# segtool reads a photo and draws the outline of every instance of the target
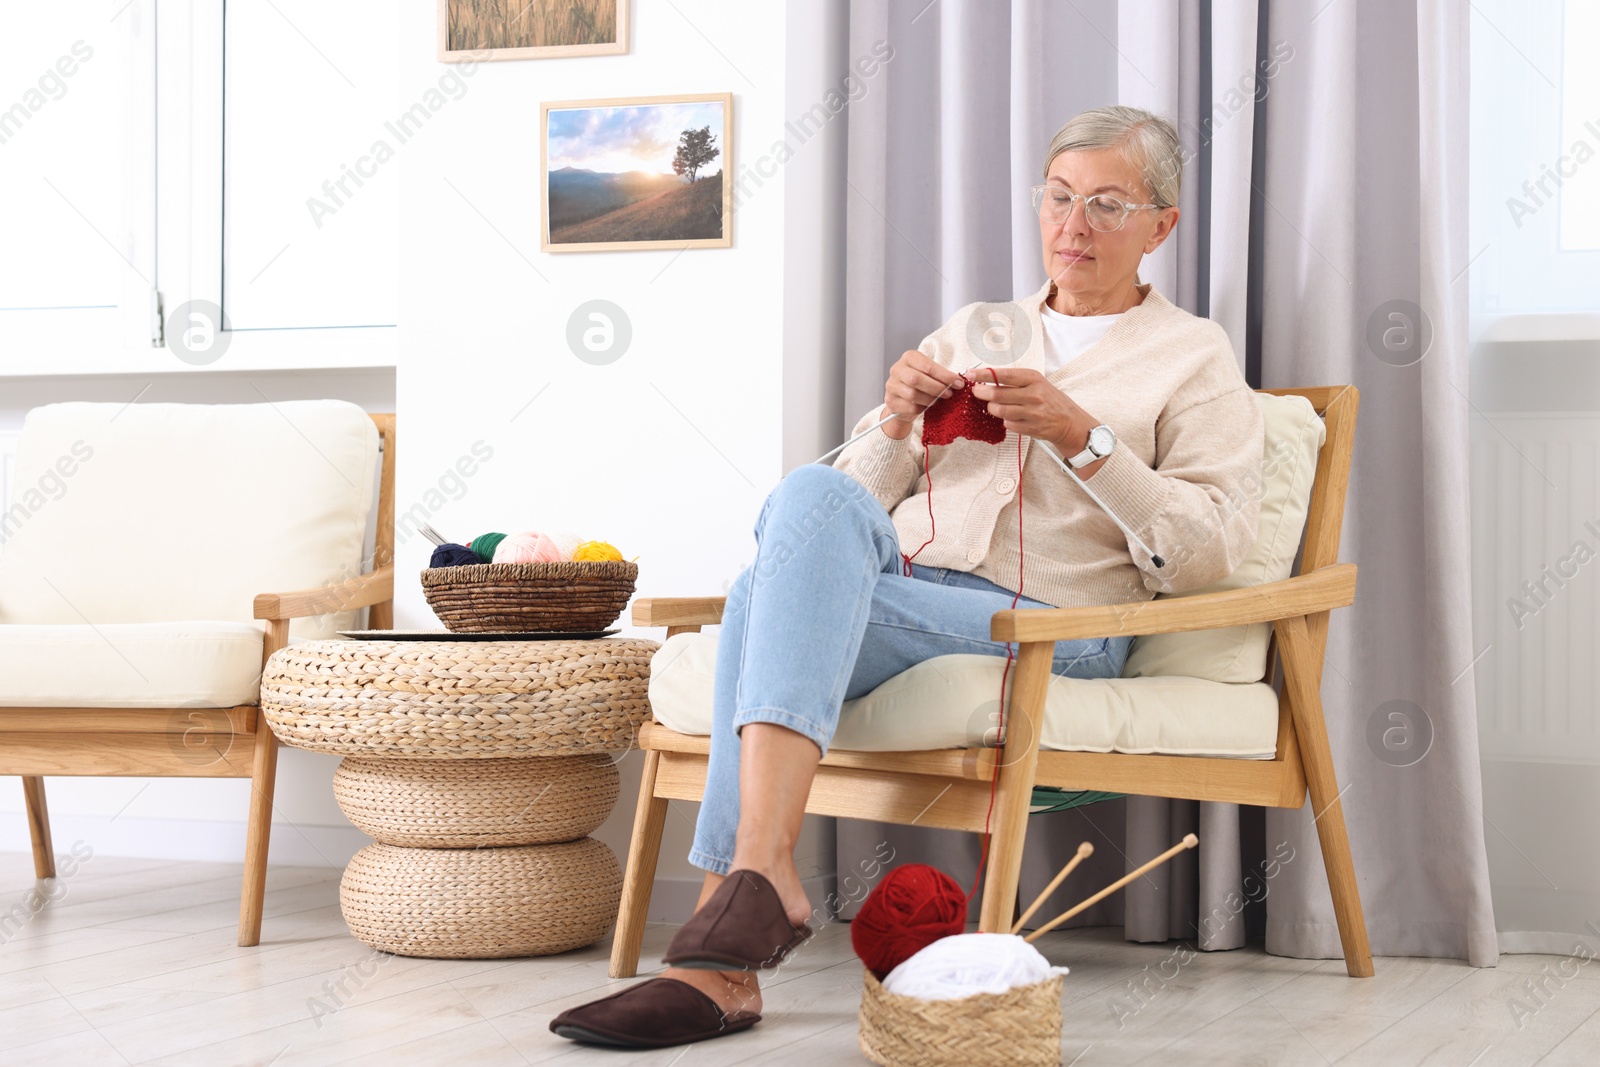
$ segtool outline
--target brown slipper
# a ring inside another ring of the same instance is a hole
[[[775,889],[763,875],[749,870],[735,870],[729,875],[702,907],[679,929],[662,960],[668,965],[693,969],[732,970],[758,970],[776,966],[815,932],[807,925],[795,926],[789,919]]]
[[[589,1003],[566,1010],[550,1021],[549,1028],[554,1034],[579,1042],[627,1048],[663,1048],[724,1036],[749,1029],[762,1017],[757,1013],[743,1010],[724,1013],[709,996],[689,984],[671,978],[653,978]]]

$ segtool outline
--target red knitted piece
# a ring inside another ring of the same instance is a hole
[[[936,401],[923,414],[922,440],[925,445],[945,445],[953,443],[958,437],[996,444],[1001,443],[1007,438],[1003,419],[988,413],[987,402],[975,397],[972,390],[974,380],[962,375],[951,394]]]

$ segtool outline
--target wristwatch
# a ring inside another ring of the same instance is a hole
[[[1115,436],[1111,426],[1104,424],[1093,427],[1088,436],[1087,447],[1081,452],[1066,459],[1070,466],[1076,470],[1107,456],[1112,452],[1115,444]]]

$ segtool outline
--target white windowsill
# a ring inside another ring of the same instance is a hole
[[[1478,314],[1472,317],[1470,335],[1475,341],[1492,343],[1576,340],[1600,340],[1600,314],[1592,312],[1572,312],[1566,313],[1499,315]]]
[[[269,371],[396,367],[398,350],[397,327],[389,326],[318,329],[249,330],[230,333],[229,346],[216,362],[200,367],[183,362],[169,349],[122,348],[115,343],[114,323],[107,321],[104,330],[52,331],[48,313],[35,313],[42,317],[32,327],[9,334],[0,359],[0,377],[64,375],[181,373],[219,371]]]

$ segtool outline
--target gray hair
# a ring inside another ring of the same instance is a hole
[[[1044,176],[1048,179],[1049,169],[1057,155],[1068,151],[1123,147],[1131,163],[1138,166],[1150,192],[1152,202],[1163,207],[1176,206],[1180,195],[1184,159],[1182,147],[1176,130],[1169,121],[1143,109],[1117,105],[1088,110],[1072,118],[1056,132],[1045,155]]]

